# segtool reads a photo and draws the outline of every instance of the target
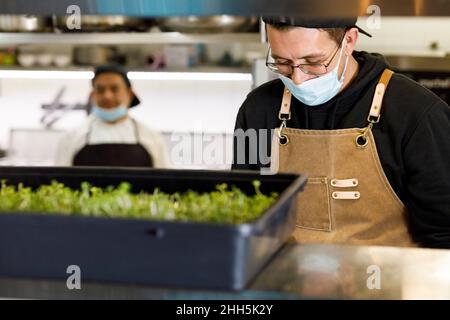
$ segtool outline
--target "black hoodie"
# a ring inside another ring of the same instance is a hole
[[[394,190],[407,207],[413,236],[421,245],[429,247],[450,248],[450,107],[432,92],[403,75],[396,73],[391,80],[384,97],[380,122],[374,126],[373,131],[381,163],[388,179]],[[383,71],[388,65],[382,56],[361,52],[353,52],[360,68],[358,74],[348,87],[328,102],[318,106],[307,106],[292,97],[291,118],[287,123],[287,127],[305,129],[328,129],[361,128],[367,126],[367,118],[377,83]],[[278,116],[284,85],[279,79],[264,84],[249,93],[238,113],[235,129],[273,129],[281,125]],[[258,145],[238,145],[235,140],[233,169],[260,169],[265,162],[259,158]],[[244,152],[246,160],[244,164],[237,164],[237,152]],[[271,136],[267,136],[267,149],[270,156]],[[256,164],[250,161],[252,153],[258,160]]]

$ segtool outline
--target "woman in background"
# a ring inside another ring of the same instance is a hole
[[[93,89],[91,95],[92,110],[87,120],[81,127],[67,133],[58,146],[56,165],[61,166],[102,166],[125,167],[151,167],[160,168],[168,166],[168,157],[166,147],[160,134],[129,116],[128,111],[140,103],[132,88],[127,72],[119,66],[112,65],[97,67],[92,83]]]

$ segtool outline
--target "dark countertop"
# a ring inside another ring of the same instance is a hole
[[[81,282],[81,290],[68,290],[64,281],[11,278],[0,278],[0,297],[5,298],[60,299],[252,299],[294,299],[311,298],[368,299],[450,299],[450,250],[414,249],[405,249],[401,248],[327,245],[306,245],[288,244],[279,253],[248,287],[244,292],[224,292],[159,288],[137,285],[133,285]]]

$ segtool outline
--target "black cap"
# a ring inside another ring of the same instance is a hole
[[[112,73],[120,75],[122,77],[128,88],[132,89],[131,83],[128,77],[127,72],[122,66],[114,64],[110,64],[108,65],[103,65],[96,68],[94,72],[94,77],[92,80],[92,84],[94,84],[95,80],[100,74],[107,73]],[[135,95],[134,91],[132,91],[133,95],[133,97],[129,107],[131,108],[136,106],[140,104],[140,102],[139,98]]]
[[[341,18],[315,18],[305,17],[283,16],[266,16],[261,18],[266,24],[280,26],[289,26],[311,28],[350,28],[354,27],[358,29],[362,34],[372,37],[369,33],[365,31],[356,25],[357,17]]]

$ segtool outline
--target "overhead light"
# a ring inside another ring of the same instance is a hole
[[[225,73],[203,72],[129,72],[128,75],[130,79],[135,80],[168,80],[191,81],[251,81],[253,76],[249,73]]]
[[[166,80],[189,81],[251,81],[253,76],[249,73],[226,73],[204,72],[134,72],[128,72],[129,78],[133,80]],[[94,71],[67,71],[45,70],[0,70],[0,78],[5,79],[84,79],[91,80],[94,76]]]
[[[44,70],[0,70],[0,78],[7,79],[64,79],[68,80],[73,79],[92,79],[94,76],[94,72],[90,71],[66,71]]]

